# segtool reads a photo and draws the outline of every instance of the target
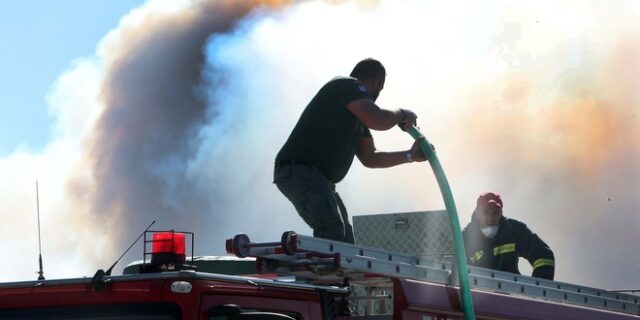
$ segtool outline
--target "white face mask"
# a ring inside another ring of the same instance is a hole
[[[481,228],[481,232],[488,238],[493,238],[497,235],[499,228],[499,226],[488,226],[490,227]]]

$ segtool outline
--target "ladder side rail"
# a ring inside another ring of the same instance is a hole
[[[339,272],[345,274],[356,272],[361,273],[367,273],[392,277],[401,277],[444,284],[448,284],[451,271],[438,268],[377,259],[363,256],[347,256],[339,254],[337,264],[327,258],[315,259],[299,259],[298,254],[291,256],[284,254],[273,254],[260,257],[262,264],[262,270],[270,272],[283,273],[292,273],[301,267],[307,266],[310,268],[314,268],[316,273],[334,273]],[[269,268],[269,261],[273,262],[274,268]]]
[[[566,291],[586,294],[597,297],[603,297],[612,300],[616,300],[622,302],[636,304],[640,303],[640,297],[629,294],[612,292],[610,291],[583,286],[557,281],[533,277],[495,270],[477,267],[469,267],[469,274],[507,280],[511,280],[515,282],[530,284],[542,287],[560,289]]]
[[[353,244],[330,240],[301,235],[297,235],[297,246],[298,250],[319,252],[327,254],[333,254],[338,252],[342,255],[351,256],[365,256],[382,260],[407,263],[410,264],[420,264],[420,260],[417,256],[402,254],[385,250],[364,246],[355,245]]]
[[[424,266],[408,264],[368,258],[359,256],[351,257],[347,257],[340,255],[340,267],[346,269],[375,274],[385,275],[391,277],[402,277],[417,280],[433,282],[443,284],[448,284],[451,273],[450,270],[446,270]]]
[[[272,260],[275,263],[273,268],[268,267],[269,257],[261,258],[263,262],[262,266],[262,270],[270,272],[283,273],[295,273],[301,267],[308,266],[311,270],[304,270],[310,272],[314,272],[320,274],[339,273],[347,277],[351,273],[366,273],[374,275],[380,275],[388,277],[400,277],[443,284],[448,284],[451,271],[441,269],[375,259],[360,256],[348,257],[340,255],[338,268],[336,268],[334,263],[328,263],[319,260],[317,265],[312,261],[281,258]],[[284,264],[276,264],[281,261]]]
[[[617,300],[630,303],[639,304],[640,302],[640,297],[631,294],[621,293],[615,292],[583,286],[560,282],[556,282],[557,286],[563,290],[572,291],[583,293],[587,293],[592,295],[606,297],[610,299]]]
[[[257,258],[265,258],[271,260],[281,261],[286,262],[293,262],[302,260],[309,259],[307,253],[303,252],[299,252],[292,255],[290,255],[282,253],[282,254],[278,253],[261,255],[256,255]]]
[[[450,262],[446,261],[442,261],[434,260],[426,258],[424,256],[419,258],[419,265],[428,266],[435,268],[446,270],[453,270],[453,266]]]
[[[640,305],[630,302],[626,302],[595,295],[588,293],[582,293],[560,289],[552,287],[548,287],[522,282],[474,274],[470,274],[470,281],[473,288],[518,295],[526,297],[537,298],[575,305],[626,313],[636,315],[640,315]]]

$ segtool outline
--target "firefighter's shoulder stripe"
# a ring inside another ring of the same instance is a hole
[[[508,253],[516,251],[516,243],[507,243],[493,248],[493,252],[494,256],[496,256],[502,254]]]
[[[555,261],[551,259],[538,259],[534,261],[533,265],[533,269],[534,269],[545,266],[550,266],[554,267],[555,265]]]

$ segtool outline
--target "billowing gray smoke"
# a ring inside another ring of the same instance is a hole
[[[88,143],[88,152],[85,163],[92,175],[93,186],[88,186],[76,180],[69,185],[74,198],[89,202],[89,212],[97,219],[111,239],[117,239],[111,248],[112,254],[127,247],[125,243],[131,241],[153,220],[159,221],[153,229],[171,229],[201,232],[207,229],[194,230],[194,226],[211,227],[224,222],[225,215],[211,215],[209,207],[224,207],[226,199],[216,192],[222,185],[198,185],[203,172],[191,172],[189,166],[196,156],[201,143],[200,133],[203,127],[215,120],[221,110],[201,91],[206,44],[218,35],[231,30],[239,20],[260,4],[260,1],[201,1],[176,10],[161,12],[145,11],[139,23],[121,28],[115,40],[105,46],[105,75],[101,91],[104,110],[96,124]],[[224,83],[208,84],[208,89],[221,90]]]

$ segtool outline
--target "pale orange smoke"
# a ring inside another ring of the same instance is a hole
[[[614,264],[624,274],[635,274],[638,259],[625,253],[618,241],[611,241],[613,235],[624,243],[637,241],[637,229],[640,225],[640,215],[637,211],[637,201],[640,188],[640,96],[636,81],[640,76],[640,47],[638,37],[622,37],[613,49],[591,64],[578,71],[564,70],[562,65],[552,74],[534,68],[508,72],[488,83],[479,83],[478,90],[469,95],[467,110],[458,119],[451,141],[456,141],[454,156],[456,167],[465,168],[453,179],[461,190],[466,187],[465,182],[481,176],[485,182],[475,192],[492,190],[502,193],[505,200],[505,215],[522,220],[530,225],[554,248],[559,263],[557,279],[610,288],[621,287],[626,284],[616,276],[599,274],[599,264]],[[458,198],[459,203],[472,200]]]
[[[558,169],[573,171],[577,175],[590,175],[610,162],[624,155],[631,155],[634,151],[633,145],[628,145],[630,138],[637,143],[638,126],[633,108],[627,100],[635,94],[632,89],[617,97],[607,97],[608,93],[620,91],[619,83],[633,83],[632,78],[626,78],[624,73],[618,73],[618,77],[607,79],[612,82],[601,82],[596,79],[586,86],[577,89],[573,92],[564,92],[549,101],[541,102],[532,98],[532,91],[540,89],[532,87],[545,75],[531,73],[501,78],[495,87],[483,87],[481,94],[473,95],[468,105],[473,105],[471,112],[463,116],[460,127],[465,128],[465,141],[469,141],[471,153],[492,157],[503,157],[508,160],[529,163],[545,163]],[[607,64],[603,66],[609,75],[616,65]]]

